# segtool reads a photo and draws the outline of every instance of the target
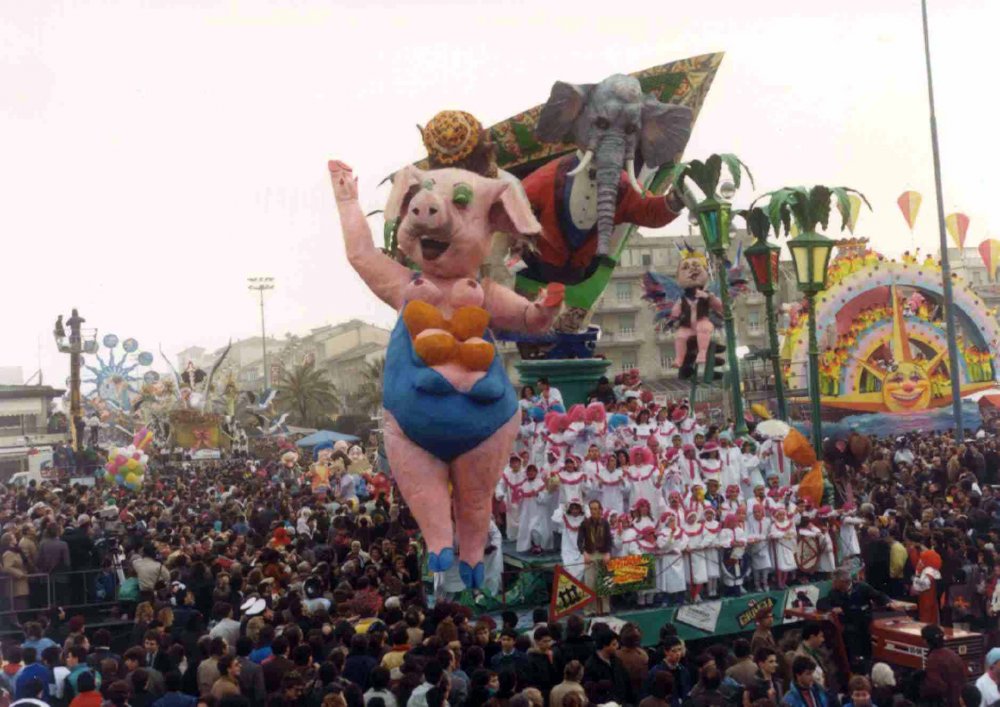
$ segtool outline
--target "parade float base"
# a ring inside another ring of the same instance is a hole
[[[527,551],[519,553],[516,549],[516,541],[508,541],[504,540],[502,547],[504,558],[504,564],[519,570],[533,569],[553,571],[556,565],[560,563],[561,557],[559,551],[547,551],[540,555],[535,555]]]
[[[596,386],[598,380],[604,375],[611,364],[609,360],[598,358],[581,359],[522,360],[515,363],[521,385],[534,385],[539,378],[546,377],[551,386],[559,390],[566,407],[579,403],[585,403],[588,395]]]

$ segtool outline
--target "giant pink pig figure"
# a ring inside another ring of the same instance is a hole
[[[424,171],[410,165],[395,174],[387,212],[399,213],[398,247],[420,270],[415,273],[375,248],[371,232],[358,200],[357,182],[347,164],[331,160],[329,167],[349,261],[375,295],[401,313],[387,348],[383,389],[386,449],[393,475],[422,530],[429,552],[428,565],[433,572],[446,572],[456,560],[452,539],[456,537],[461,554],[459,572],[468,587],[482,586],[484,570],[482,560],[488,533],[492,495],[519,428],[520,417],[515,393],[486,330],[488,325],[507,330],[540,332],[549,328],[562,303],[563,286],[552,286],[534,303],[488,279],[478,282],[478,269],[488,255],[494,231],[532,236],[541,230],[524,195],[504,182],[459,169]]]

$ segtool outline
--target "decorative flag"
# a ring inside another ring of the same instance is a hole
[[[897,203],[912,233],[922,201],[921,193],[910,190],[902,193],[898,198]]]
[[[850,212],[847,227],[853,236],[854,230],[859,215],[862,202],[862,199],[859,195],[851,193],[848,197],[850,204]]]
[[[957,245],[960,250],[964,250],[964,245],[969,224],[969,217],[962,213],[952,213],[947,216],[945,220],[947,230]]]
[[[991,282],[994,281],[997,268],[1000,263],[1000,242],[996,239],[988,239],[977,246],[987,271],[988,278]]]

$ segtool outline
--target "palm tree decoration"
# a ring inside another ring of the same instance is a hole
[[[295,365],[291,370],[283,369],[275,385],[276,394],[275,403],[279,410],[290,414],[290,423],[307,426],[319,417],[333,414],[341,410],[341,401],[335,386],[325,370],[315,368],[312,363]]]
[[[728,153],[710,155],[704,162],[699,160],[677,163],[669,172],[667,177],[671,186],[683,194],[683,182],[685,178],[690,178],[699,188],[703,193],[706,199],[714,199],[720,182],[722,165],[726,166],[732,178],[733,192],[741,185],[743,170],[753,186],[753,179],[752,174],[746,164],[734,154]],[[724,198],[731,198],[732,193],[723,193]]]
[[[355,414],[372,416],[378,412],[382,405],[382,386],[385,361],[384,356],[370,362],[365,362],[363,371],[361,373],[361,382],[359,386],[349,397],[348,406]]]
[[[803,186],[782,188],[759,197],[754,203],[765,197],[770,198],[766,209],[769,220],[778,235],[783,227],[786,235],[791,233],[792,219],[801,233],[815,232],[819,226],[824,230],[828,227],[831,210],[831,197],[835,198],[836,206],[842,221],[841,230],[848,228],[851,222],[851,207],[850,194],[856,194],[871,211],[871,206],[867,199],[861,192],[849,187],[831,187],[816,185],[810,189]]]

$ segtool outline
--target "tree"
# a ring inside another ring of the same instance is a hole
[[[385,360],[384,356],[373,361],[365,363],[361,375],[361,382],[359,386],[348,398],[348,412],[358,415],[364,415],[370,417],[378,412],[382,404],[382,388]]]
[[[319,418],[335,413],[341,409],[341,401],[335,386],[325,370],[317,369],[311,364],[299,364],[290,369],[283,369],[274,387],[276,391],[275,403],[280,412],[289,412],[289,422],[296,425],[309,426]]]

